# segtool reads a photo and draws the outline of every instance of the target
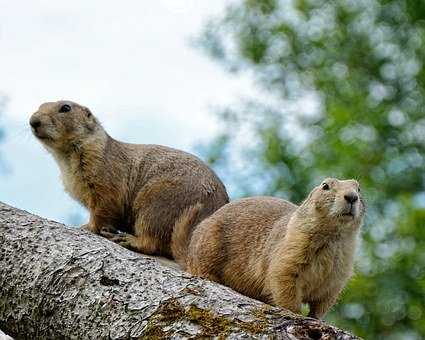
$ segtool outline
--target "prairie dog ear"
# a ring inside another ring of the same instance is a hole
[[[90,131],[93,132],[95,129],[98,122],[97,120],[88,108],[84,107],[82,107],[83,112],[86,114],[87,120],[85,123],[86,128]]]
[[[304,200],[306,201],[310,200],[314,193],[317,189],[318,188],[314,188],[314,189],[310,191],[306,199]]]
[[[88,118],[92,117],[92,113],[91,112],[87,107],[83,107],[83,110],[86,114]]]

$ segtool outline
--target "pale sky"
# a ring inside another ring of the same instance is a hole
[[[220,13],[229,1],[169,0],[115,2],[95,0],[54,1],[50,0],[0,0],[0,89],[9,99],[6,111],[0,118],[0,124],[6,127],[7,141],[0,144],[0,151],[10,171],[0,177],[0,200],[23,209],[60,221],[66,221],[71,214],[80,212],[80,207],[63,192],[57,167],[52,158],[38,143],[31,134],[27,123],[30,116],[42,102],[69,99],[89,107],[113,137],[130,142],[162,144],[191,151],[198,142],[208,140],[218,131],[212,108],[233,103],[254,91],[249,79],[230,75],[191,44],[190,40],[198,34],[209,17]]]

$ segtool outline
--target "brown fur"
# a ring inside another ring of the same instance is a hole
[[[301,304],[307,302],[310,306],[310,315],[317,318],[322,318],[335,302],[340,292],[351,275],[357,235],[361,225],[364,213],[364,203],[360,196],[358,183],[352,180],[344,181],[328,179],[323,184],[316,187],[299,207],[285,200],[269,197],[261,197],[247,198],[227,204],[197,226],[194,231],[186,252],[177,256],[177,261],[191,273],[227,285],[248,296],[273,304],[284,307],[294,312],[300,312]],[[182,220],[176,227],[176,232],[190,231]],[[344,196],[350,194],[359,198],[354,203],[350,204]]]
[[[175,228],[175,229],[172,235],[171,246],[171,251],[173,255],[174,259],[179,259],[178,263],[181,267],[185,263],[183,259],[185,259],[187,251],[187,246],[189,242],[190,236],[190,230],[185,226],[192,226],[195,224],[202,209],[202,204],[196,204],[198,205],[189,208],[184,212],[176,223],[176,227],[182,225],[186,228]]]
[[[194,220],[190,220],[189,229],[228,202],[228,197],[224,186],[212,170],[196,157],[185,152],[158,145],[137,145],[120,142],[110,137],[88,109],[70,101],[60,101],[43,104],[30,120],[34,134],[53,155],[60,168],[65,189],[74,198],[83,204],[90,211],[90,220],[86,227],[90,231],[104,236],[128,248],[148,254],[171,256],[170,242],[175,223],[193,207],[202,207]]]

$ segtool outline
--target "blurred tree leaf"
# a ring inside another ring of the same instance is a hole
[[[214,59],[219,60],[230,72],[249,72],[258,84],[261,95],[234,108],[227,108],[219,117],[223,124],[223,133],[210,145],[209,158],[233,185],[237,196],[257,194],[276,195],[300,202],[313,185],[326,176],[360,179],[369,207],[358,264],[357,274],[345,291],[340,302],[328,316],[329,320],[362,336],[372,339],[421,339],[425,336],[425,72],[423,65],[425,54],[425,6],[422,1],[406,0],[335,1],[315,0],[280,1],[276,0],[238,0],[228,7],[224,16],[210,21],[200,39],[201,44]]]

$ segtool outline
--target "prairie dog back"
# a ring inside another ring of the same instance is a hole
[[[282,217],[282,211],[295,211],[296,206],[286,201],[271,197],[255,197],[232,202],[223,207],[196,227],[189,246],[187,267],[191,273],[222,283],[232,287],[246,295],[261,294],[264,278],[264,271],[267,267],[270,254],[267,249],[268,239],[274,225]],[[281,232],[285,232],[284,226]]]

